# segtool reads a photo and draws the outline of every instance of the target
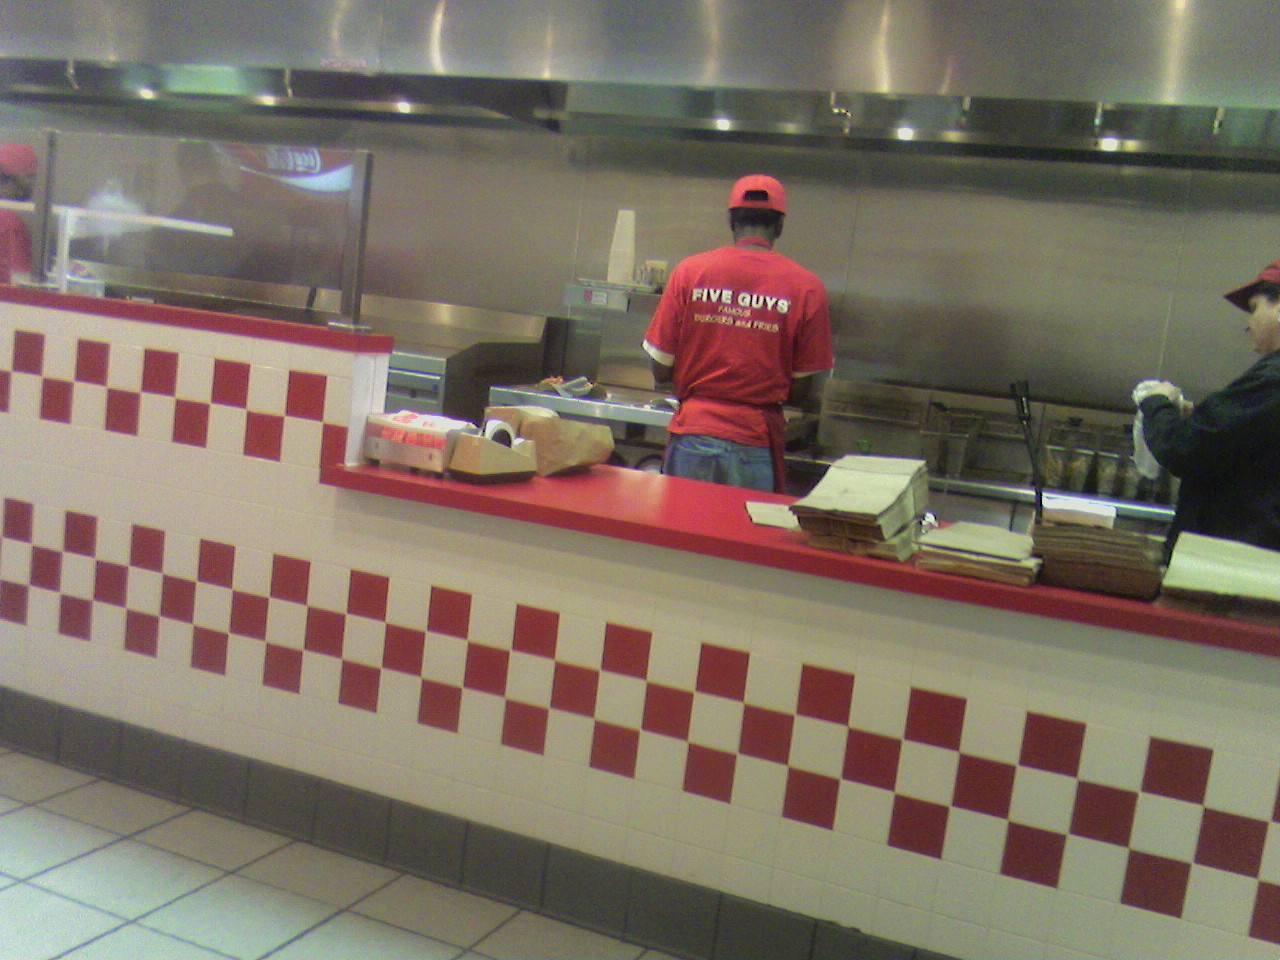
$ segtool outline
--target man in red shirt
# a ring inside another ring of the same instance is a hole
[[[14,278],[26,278],[32,270],[32,256],[30,235],[24,217],[18,211],[3,209],[0,213],[0,283],[11,283]],[[0,197],[6,200],[27,201],[31,199],[37,168],[37,158],[35,150],[27,144],[7,143],[0,145]]]
[[[771,176],[754,175],[741,178],[730,191],[729,222],[734,244],[688,257],[675,266],[643,342],[657,385],[671,384],[680,405],[668,428],[670,435],[664,460],[663,473],[761,490],[785,491],[783,403],[803,404],[815,376],[833,368],[828,299],[819,277],[771,248],[782,233],[788,203],[783,185]]]

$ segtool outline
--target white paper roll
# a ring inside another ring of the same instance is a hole
[[[489,420],[484,424],[483,435],[487,438],[508,447],[513,446],[515,439],[513,431],[507,422],[500,420]]]
[[[630,209],[618,209],[608,263],[607,282],[626,284],[633,282],[635,266],[635,211]]]

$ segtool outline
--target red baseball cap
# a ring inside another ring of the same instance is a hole
[[[778,180],[770,176],[757,174],[745,176],[737,181],[732,190],[729,203],[729,209],[744,207],[773,210],[783,214],[787,213],[787,201],[784,187]]]
[[[1252,311],[1249,302],[1251,298],[1263,284],[1275,284],[1280,285],[1280,259],[1276,259],[1266,266],[1254,281],[1224,295],[1226,299],[1239,308],[1247,312]]]
[[[21,176],[34,176],[37,170],[37,157],[35,149],[27,144],[17,143],[8,143],[0,145],[0,172],[16,177]]]

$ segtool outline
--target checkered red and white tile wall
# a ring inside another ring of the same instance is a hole
[[[474,552],[450,545],[451,530],[429,531],[415,564],[378,559],[389,548],[388,529],[316,515],[317,533],[289,531],[242,539],[212,500],[142,511],[115,490],[68,489],[36,480],[0,489],[0,668],[23,666],[44,695],[64,667],[125,700],[167,668],[166,722],[199,737],[198,695],[221,690],[226,713],[250,713],[265,703],[301,718],[289,736],[335,763],[400,748],[399,769],[421,779],[418,796],[400,782],[385,791],[473,818],[519,808],[545,837],[918,945],[993,956],[1002,931],[1004,952],[1047,945],[1099,956],[1132,956],[1134,938],[1155,935],[1224,956],[1280,944],[1280,759],[1235,751],[1228,724],[1201,737],[1161,734],[1159,722],[1129,730],[1070,710],[1049,711],[994,703],[944,671],[860,669],[854,656],[807,656],[807,624],[790,624],[776,646],[737,637],[724,610],[708,605],[710,623],[675,632],[638,593],[618,601],[616,616],[561,592],[545,595],[501,576],[515,562],[496,554],[479,570]],[[47,425],[47,446],[17,459],[1,444],[4,470],[43,464],[54,478],[69,447],[96,430],[118,453],[136,438],[271,464],[313,466],[337,449],[350,393],[334,401],[338,373],[325,372],[325,390],[284,362],[270,368],[234,351],[174,342],[147,347],[113,330],[61,330],[29,325],[0,340],[0,437],[9,417]],[[249,428],[251,412],[284,419],[279,446]],[[509,794],[509,806],[482,810],[471,803],[485,792]],[[379,791],[377,773],[351,765],[351,783]],[[381,517],[393,526],[422,508],[411,505]],[[307,442],[288,441],[295,420]]]

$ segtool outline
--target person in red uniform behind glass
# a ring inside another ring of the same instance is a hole
[[[781,234],[787,207],[786,190],[773,176],[753,175],[740,179],[731,190],[728,213],[733,244],[689,257],[675,266],[643,342],[659,389],[670,383],[680,405],[668,428],[670,434],[662,469],[667,474],[760,490],[785,491],[783,403],[803,404],[815,376],[833,368],[828,296],[818,276],[772,249]]]
[[[10,283],[17,279],[29,277],[31,270],[31,240],[25,221],[18,211],[0,209],[0,283]],[[22,201],[31,200],[37,168],[37,157],[34,149],[27,144],[10,143],[0,145],[0,199]]]

